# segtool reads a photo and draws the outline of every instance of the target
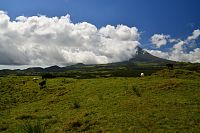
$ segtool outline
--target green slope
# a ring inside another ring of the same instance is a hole
[[[170,71],[166,69],[151,76],[132,78],[114,78],[79,79],[61,78],[48,79],[47,82],[46,88],[41,90],[38,84],[41,80],[41,78],[37,81],[33,82],[33,77],[29,76],[24,77],[10,76],[0,78],[0,132],[4,133],[20,131],[20,127],[25,123],[29,122],[34,125],[38,120],[44,127],[46,132],[48,133],[63,132],[142,132],[200,132],[200,98],[200,88],[199,75],[200,74],[184,70],[176,70]]]

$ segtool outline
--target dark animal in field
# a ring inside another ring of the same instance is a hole
[[[23,80],[22,79],[22,83],[25,84],[27,82]]]
[[[46,81],[44,80],[39,83],[40,87],[40,89],[42,89],[46,87]]]
[[[174,65],[172,64],[166,64],[167,68],[171,70],[173,70]]]

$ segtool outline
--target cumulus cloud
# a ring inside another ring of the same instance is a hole
[[[192,35],[187,38],[187,41],[189,41],[197,39],[200,35],[200,30],[198,29],[196,30],[194,30]]]
[[[146,51],[155,56],[166,59],[176,61],[189,62],[196,63],[200,63],[200,48],[198,48],[194,49],[195,50],[188,52],[190,53],[186,53],[182,51],[175,51],[165,52],[158,50],[147,50],[146,48]]]
[[[76,23],[71,22],[69,15],[58,17],[34,16],[30,17],[20,16],[15,19],[15,21],[11,21],[9,17],[5,11],[0,11],[0,64],[5,65],[13,64],[28,65],[63,65],[71,63],[77,63],[81,62],[87,64],[95,64],[115,62],[126,60],[130,59],[136,52],[136,47],[140,44],[139,41],[140,33],[136,27],[128,27],[124,25],[120,25],[114,26],[108,25],[99,29],[96,28],[96,26],[86,22]]]
[[[196,63],[200,63],[200,48],[196,48],[190,47],[194,49],[188,51],[188,45],[189,47],[195,42],[192,41],[194,41],[200,37],[200,29],[194,30],[191,36],[188,36],[185,40],[177,39],[173,39],[169,37],[167,40],[168,41],[171,43],[175,43],[171,49],[169,51],[165,52],[164,52],[160,50],[150,50],[146,49],[149,53],[155,56],[160,57],[166,59],[177,61],[190,62]]]
[[[150,40],[152,44],[154,44],[157,48],[161,48],[160,47],[167,44],[168,40],[170,37],[169,35],[159,34],[154,34],[151,38]],[[172,39],[171,41],[173,41]]]

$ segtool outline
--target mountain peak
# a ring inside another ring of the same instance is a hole
[[[133,62],[138,62],[153,63],[157,63],[161,62],[166,63],[175,62],[173,61],[172,61],[165,59],[154,56],[149,53],[140,47],[138,46],[136,47],[137,51],[136,54],[128,61]]]
[[[138,55],[142,55],[148,52],[146,52],[146,51],[141,48],[142,47],[137,46],[136,48],[137,50],[136,54]]]

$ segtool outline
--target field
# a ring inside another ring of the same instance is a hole
[[[149,76],[141,77],[118,77],[100,78],[82,79],[64,78],[64,77],[48,79],[46,81],[46,85],[41,89],[39,83],[43,80],[38,76],[39,80],[33,81],[34,76],[8,76],[0,77],[0,132],[4,133],[11,132],[25,132],[26,125],[32,126],[37,125],[48,133],[73,132],[137,132],[141,133],[148,132],[200,132],[200,74],[198,73],[186,70],[163,70]]]

